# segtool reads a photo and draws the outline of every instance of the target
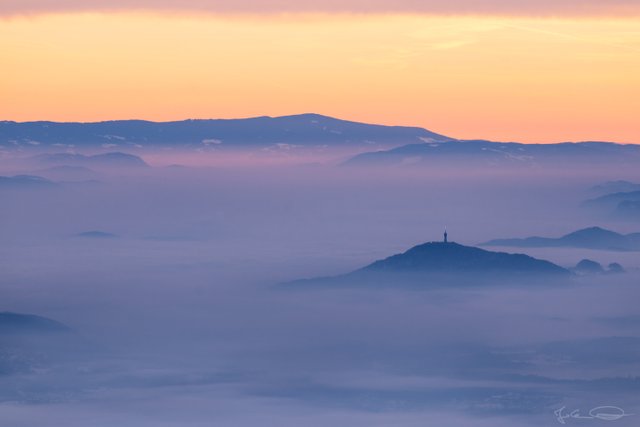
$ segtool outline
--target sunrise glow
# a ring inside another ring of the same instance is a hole
[[[225,14],[154,11],[121,11],[113,12],[73,12],[9,16],[0,21],[0,50],[4,59],[0,87],[0,118],[4,120],[92,121],[135,118],[162,121],[189,118],[228,118],[313,112],[365,122],[419,126],[460,138],[484,138],[530,142],[551,142],[563,140],[612,140],[622,142],[640,142],[637,113],[640,109],[640,35],[637,18],[599,17],[454,16],[412,13],[389,14],[301,13],[273,14]]]

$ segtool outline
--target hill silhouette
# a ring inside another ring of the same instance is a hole
[[[549,165],[566,166],[566,162],[585,164],[606,164],[614,161],[620,163],[637,163],[640,159],[640,146],[629,144],[625,145],[608,142],[591,141],[585,142],[567,142],[552,144],[526,144],[514,142],[503,143],[484,140],[456,140],[442,143],[438,142],[411,144],[389,149],[359,154],[344,162],[346,166],[404,166],[436,165],[446,161],[485,166],[530,166]]]
[[[138,156],[126,153],[118,152],[111,152],[107,153],[92,155],[87,155],[72,153],[65,153],[43,154],[34,157],[41,163],[58,165],[63,166],[72,166],[85,167],[89,166],[96,167],[120,167],[135,168],[148,167],[148,165],[143,159]]]
[[[154,122],[138,120],[109,121],[93,123],[19,122],[0,122],[0,142],[12,140],[19,146],[29,147],[33,141],[38,142],[40,147],[56,144],[91,147],[108,145],[112,147],[159,146],[201,147],[211,145],[218,147],[285,144],[298,145],[329,145],[340,146],[359,145],[371,147],[376,145],[391,146],[424,141],[444,141],[452,139],[419,127],[387,126],[354,122],[316,114],[301,114],[281,117],[259,117],[240,119],[189,120],[169,122]]]
[[[584,207],[597,208],[613,208],[618,206],[622,202],[629,201],[636,202],[640,202],[640,191],[630,191],[628,192],[620,192],[607,194],[593,199],[586,200],[583,204]]]
[[[50,180],[43,177],[32,175],[17,175],[15,176],[0,176],[0,188],[11,189],[34,188],[49,188],[54,187],[58,184]]]
[[[536,237],[505,239],[496,239],[483,243],[482,246],[524,247],[566,247],[590,249],[612,250],[619,251],[640,251],[640,233],[635,233],[624,235],[599,227],[590,227],[570,233],[558,238]]]
[[[44,369],[49,369],[56,364],[62,362],[75,362],[82,359],[96,350],[95,346],[79,335],[69,327],[55,320],[36,315],[10,312],[0,312],[0,376],[18,373],[30,373]]]
[[[513,254],[489,251],[475,247],[461,245],[456,243],[432,242],[416,246],[401,254],[394,255],[388,258],[377,261],[362,269],[361,271],[368,271],[441,272],[455,273],[464,272],[490,272],[502,273],[506,272],[554,274],[562,274],[567,273],[565,269],[547,261],[541,260],[522,254]]]
[[[0,334],[44,333],[54,333],[71,332],[70,328],[63,324],[54,320],[35,315],[9,312],[0,312]]]
[[[571,276],[570,271],[548,261],[538,259],[522,254],[513,254],[501,252],[494,252],[475,247],[467,246],[451,242],[430,242],[413,247],[405,252],[382,259],[353,272],[339,276],[310,279],[293,282],[293,284],[305,284],[326,285],[374,284],[385,283],[401,286],[406,284],[413,285],[423,285],[431,280],[457,284],[465,286],[488,281],[508,278],[535,279],[543,277],[562,278]]]
[[[113,239],[118,237],[116,234],[99,230],[89,230],[91,231],[86,231],[75,234],[75,237],[87,238],[92,239]]]

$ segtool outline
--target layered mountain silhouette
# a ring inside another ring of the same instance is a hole
[[[346,161],[344,165],[353,166],[382,166],[435,165],[444,161],[465,162],[480,165],[514,165],[518,166],[527,165],[531,166],[551,164],[562,165],[566,162],[594,164],[615,162],[628,164],[640,162],[640,145],[625,145],[608,142],[587,142],[547,144],[525,144],[512,142],[504,143],[481,140],[457,140],[443,143],[434,142],[428,143],[410,144],[386,150],[359,154]]]
[[[94,179],[100,176],[98,172],[83,166],[59,165],[56,165],[33,172],[57,179],[74,179],[87,180]]]
[[[106,153],[93,155],[87,155],[71,153],[65,153],[43,154],[35,156],[34,159],[39,162],[45,164],[87,168],[88,167],[108,167],[143,168],[149,166],[143,159],[138,156],[126,153],[118,152],[110,152]]]
[[[586,200],[583,204],[584,207],[607,208],[615,208],[622,202],[630,201],[635,202],[640,202],[640,190],[636,191],[620,192],[607,194],[593,199]]]
[[[0,176],[0,189],[12,189],[35,188],[49,188],[54,187],[58,184],[50,180],[40,176],[30,175],[17,175],[15,176]]]
[[[324,145],[347,146],[351,145],[374,146],[393,146],[424,141],[446,141],[452,139],[418,127],[385,126],[360,123],[338,119],[316,114],[302,114],[282,117],[261,117],[241,119],[191,120],[168,122],[155,122],[135,120],[113,121],[93,123],[17,122],[0,122],[0,144],[8,148],[14,146],[35,147],[64,145],[79,147],[117,147],[162,146],[193,147],[214,146],[218,147],[286,144],[308,146]]]
[[[566,270],[550,262],[536,259],[522,254],[512,254],[501,252],[493,252],[474,247],[466,246],[455,243],[431,242],[416,246],[401,254],[394,255],[388,258],[377,261],[366,267],[361,271],[426,271],[449,272],[501,272],[548,273],[554,274],[565,273]]]
[[[608,268],[606,269],[599,263],[595,261],[587,259],[582,259],[574,268],[570,269],[575,273],[579,275],[609,274],[618,274],[625,273],[624,267],[618,263],[613,263],[609,264]]]
[[[590,188],[590,192],[597,194],[604,195],[618,193],[624,193],[640,191],[640,184],[624,180],[617,180],[615,181],[610,181],[600,184],[594,186]]]
[[[589,209],[606,213],[614,219],[640,220],[640,191],[627,191],[608,194],[583,202],[582,206]]]
[[[58,333],[71,332],[70,328],[63,324],[54,320],[35,315],[9,312],[0,312],[0,334],[6,335],[17,334],[50,333]]]
[[[507,239],[496,239],[481,244],[481,246],[524,247],[563,247],[593,249],[623,251],[640,251],[640,233],[624,234],[618,233],[598,227],[592,227],[573,232],[558,238],[540,237],[517,238]]]
[[[36,315],[7,312],[0,312],[0,376],[19,373],[31,373],[35,371],[48,368],[60,362],[74,361],[94,351],[94,347],[67,326],[54,320]]]
[[[612,215],[617,218],[632,220],[640,220],[640,201],[624,200],[617,205]]]
[[[551,262],[534,258],[527,255],[488,251],[480,248],[467,246],[451,242],[430,242],[413,247],[407,251],[375,262],[363,268],[346,275],[298,281],[293,284],[348,284],[387,283],[400,285],[422,283],[427,279],[453,281],[463,285],[471,285],[488,280],[510,278],[533,279],[544,277],[564,278],[571,275],[570,271]]]
[[[92,239],[113,239],[118,237],[116,234],[108,232],[97,230],[90,230],[92,231],[87,231],[78,233],[74,236],[76,237]]]
[[[640,160],[640,146],[615,144],[610,142],[591,142],[544,144],[501,143],[484,140],[459,140],[418,127],[388,126],[347,121],[317,114],[302,114],[280,117],[260,117],[240,119],[189,120],[169,122],[157,122],[130,120],[88,123],[27,122],[21,123],[8,121],[0,122],[0,148],[43,149],[54,147],[133,149],[148,147],[167,147],[198,150],[211,149],[280,147],[288,149],[292,147],[356,147],[367,152],[354,157],[345,163],[349,165],[389,165],[428,164],[445,160],[465,161],[483,165],[535,165],[540,163],[573,161],[592,164],[612,162],[632,163]]]

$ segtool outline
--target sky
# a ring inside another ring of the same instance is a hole
[[[637,119],[640,101],[640,3],[631,0],[495,1],[376,1],[280,1],[129,0],[55,1],[31,0],[0,3],[0,50],[4,67],[0,84],[0,120],[93,121],[134,118],[160,121],[193,118],[228,118],[313,112],[351,120],[383,124],[420,126],[452,137],[541,142],[600,140],[640,143],[640,126]]]

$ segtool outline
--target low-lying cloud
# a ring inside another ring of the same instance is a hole
[[[631,414],[639,414],[640,368],[637,303],[640,293],[637,253],[535,247],[534,256],[570,266],[585,256],[600,262],[620,261],[629,273],[583,277],[562,285],[532,286],[496,280],[491,286],[470,286],[461,282],[410,289],[399,282],[387,288],[287,288],[274,285],[294,279],[346,273],[424,241],[440,239],[447,224],[450,240],[471,245],[498,236],[558,235],[594,223],[590,214],[579,207],[589,188],[604,180],[591,170],[563,170],[562,180],[551,172],[465,170],[450,163],[423,170],[352,169],[327,165],[256,165],[159,167],[176,160],[174,153],[142,153],[150,168],[101,168],[94,183],[78,183],[77,169],[42,170],[42,164],[13,161],[0,165],[0,175],[40,173],[57,183],[46,187],[16,186],[0,189],[0,270],[1,312],[29,313],[60,321],[71,331],[56,334],[32,324],[29,336],[7,325],[0,338],[0,417],[5,425],[50,427],[67,426],[181,427],[212,426],[414,426],[525,427],[556,424],[555,410],[565,406],[567,412],[614,404]],[[636,415],[616,420],[615,427],[636,426]],[[627,178],[617,166],[605,180]],[[623,224],[598,222],[602,226],[623,231]]]

